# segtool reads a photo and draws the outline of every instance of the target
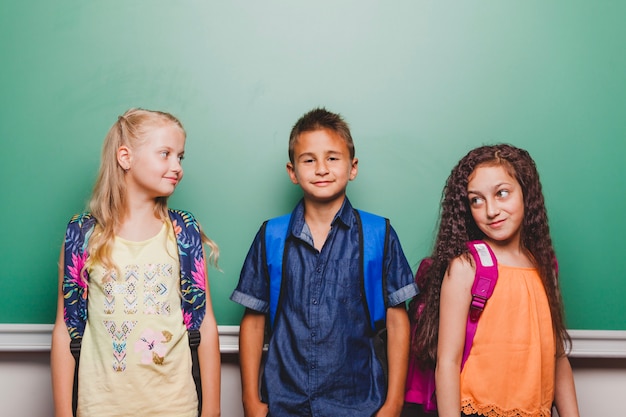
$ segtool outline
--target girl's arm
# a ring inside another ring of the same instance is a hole
[[[59,262],[59,285],[56,318],[52,333],[51,352],[51,370],[53,394],[55,414],[56,417],[72,417],[72,402],[75,361],[70,351],[70,337],[64,319],[64,306],[63,287],[64,265],[64,249],[62,246]]]
[[[259,384],[260,370],[264,340],[266,315],[250,310],[246,310],[241,322],[239,343],[241,376],[242,388],[242,399],[245,417],[266,417],[268,414],[268,406],[261,401],[259,392]]]
[[[408,364],[410,330],[410,326],[407,312],[403,302],[401,305],[387,309],[387,316],[386,320],[387,330],[388,384],[386,401],[376,415],[377,417],[390,416],[398,417],[402,411],[404,402],[405,386]]]
[[[474,279],[475,269],[468,261],[458,257],[452,261],[444,277],[441,289],[439,328],[437,355],[437,364],[435,373],[438,414],[441,417],[459,416],[461,408],[460,391],[460,372],[466,333],[466,325],[471,299],[471,289]]]
[[[209,287],[208,274],[206,274],[207,278],[206,287],[206,313],[204,318],[200,327],[201,340],[198,349],[198,357],[200,372],[200,376],[202,383],[202,417],[215,417],[220,416],[221,411],[220,398],[221,376],[221,360],[219,344],[219,339],[216,320],[213,311]]]
[[[555,397],[555,404],[560,417],[579,417],[579,413],[575,388],[573,374],[569,360],[566,355],[564,355],[557,357],[556,364]]]

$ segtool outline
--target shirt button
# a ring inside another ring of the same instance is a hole
[[[312,304],[317,305],[318,303],[317,299],[313,299],[312,302]]]
[[[311,337],[315,337],[316,335],[316,333],[315,332],[311,332]]]

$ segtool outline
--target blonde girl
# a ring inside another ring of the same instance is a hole
[[[117,119],[105,138],[100,169],[89,205],[89,212],[74,216],[68,226],[59,264],[59,288],[57,313],[52,340],[51,364],[55,413],[56,417],[76,416],[218,416],[220,411],[220,358],[217,328],[211,304],[203,243],[209,247],[208,261],[217,266],[218,248],[202,231],[194,217],[188,212],[168,209],[166,202],[184,176],[182,165],[186,136],[181,122],[169,113],[131,108]],[[192,335],[199,335],[196,364],[192,359],[190,340]],[[195,366],[202,384],[195,382],[192,373]],[[75,362],[69,343],[80,353]]]

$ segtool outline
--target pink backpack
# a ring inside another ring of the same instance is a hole
[[[479,318],[488,300],[492,295],[498,278],[497,261],[490,247],[482,240],[467,242],[467,246],[474,259],[476,267],[476,272],[472,289],[472,300],[467,320],[465,344],[462,358],[461,369],[462,369],[469,355],[477,328]],[[421,404],[425,412],[435,412],[437,408],[435,392],[435,380],[434,369],[423,367],[419,360],[412,356],[410,359],[406,384],[405,403]],[[416,275],[416,281],[419,285],[424,278],[426,272],[432,263],[432,258],[426,258],[421,262]],[[419,315],[424,307],[423,300],[418,296],[414,301],[412,309],[416,309]],[[411,335],[415,334],[415,321],[411,323]]]

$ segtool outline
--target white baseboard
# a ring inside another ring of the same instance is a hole
[[[34,352],[49,351],[51,346],[51,337],[53,325],[49,324],[0,324],[0,352]],[[238,342],[239,326],[218,326],[218,330],[220,342],[220,351],[223,353],[238,353]]]
[[[626,331],[616,330],[569,330],[573,343],[572,349],[569,356],[583,358],[626,358]],[[50,351],[52,324],[0,324],[0,352],[33,352]],[[239,326],[218,326],[218,330],[220,342],[220,352],[225,353],[238,353],[239,348],[238,344]]]

